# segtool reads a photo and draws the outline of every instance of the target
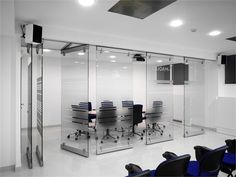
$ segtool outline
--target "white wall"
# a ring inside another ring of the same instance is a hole
[[[12,0],[6,1],[0,1],[0,167],[10,166],[14,165],[19,166],[20,164],[20,145],[19,136],[20,134],[19,129],[20,125],[19,108],[19,78],[17,78],[19,75],[19,63],[16,59],[16,44],[20,41],[17,41],[17,37],[15,35],[15,24],[14,1]]]

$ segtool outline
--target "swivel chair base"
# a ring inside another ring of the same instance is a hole
[[[102,137],[101,142],[102,144],[103,142],[103,140],[107,140],[110,139],[114,140],[114,141],[116,144],[119,138],[119,136],[115,137],[110,134],[110,130],[108,129],[106,129],[106,134]]]

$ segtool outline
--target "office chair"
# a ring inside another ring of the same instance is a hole
[[[147,125],[148,133],[149,136],[154,133],[158,132],[161,135],[163,135],[165,127],[166,126],[159,123],[158,122],[159,119],[161,119],[163,112],[163,102],[161,101],[153,101],[153,103],[152,112],[147,113],[146,116],[146,117],[151,121],[153,122]]]
[[[76,131],[67,135],[67,138],[70,139],[72,135],[74,136],[76,141],[77,141],[79,136],[83,135],[87,135],[87,138],[91,138],[90,137],[89,133],[87,129],[89,125],[89,119],[88,108],[89,110],[88,103],[86,102],[80,102],[79,105],[71,105],[73,117],[72,115],[72,123],[75,123],[79,125],[80,127],[80,129],[76,129]]]
[[[143,122],[142,109],[143,111],[143,105],[139,104],[135,104],[137,105],[133,105],[133,118],[132,127],[132,131],[128,136],[128,137],[132,136],[137,135],[139,136],[142,141],[143,139],[143,133],[139,132],[136,132],[135,130],[135,126],[139,125],[138,124]]]
[[[125,108],[129,108],[133,107],[134,103],[133,101],[129,100],[124,100],[126,101],[122,101],[122,107]]]
[[[229,177],[233,177],[233,172],[236,168],[236,139],[232,139],[232,140],[229,139],[225,141],[226,145],[228,146],[227,151],[224,155],[223,162],[221,166],[221,171],[229,175],[227,176]],[[234,176],[236,177],[236,175]]]
[[[115,137],[110,134],[111,128],[112,130],[115,126],[116,127],[118,115],[117,117],[117,108],[113,106],[113,102],[109,101],[103,101],[105,102],[101,102],[101,107],[99,109],[99,113],[97,117],[97,122],[96,122],[101,128],[105,129],[105,135],[101,138],[101,142],[102,144],[104,140],[112,139],[116,144],[119,137],[120,136],[117,136]]]
[[[163,155],[164,158],[166,158],[166,160],[160,164],[159,165],[155,170],[147,170],[143,171],[138,165],[133,164],[129,164],[125,167],[128,171],[128,177],[140,177],[138,176],[145,177],[156,177],[160,176],[165,177],[174,176],[183,177],[186,173],[188,165],[190,159],[190,155],[188,154],[180,156],[177,156],[176,154],[169,152],[165,152]]]
[[[221,165],[223,158],[225,152],[227,148],[227,146],[223,146],[213,150],[206,147],[200,146],[196,146],[194,147],[195,151],[196,161],[190,161],[188,166],[187,175],[188,176],[199,176],[203,177],[208,176],[214,176],[214,177],[218,176],[219,171],[221,167]]]

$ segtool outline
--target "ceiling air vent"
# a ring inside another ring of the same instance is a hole
[[[109,8],[109,12],[113,12],[116,13],[133,17],[141,19],[143,19],[165,7],[176,1],[177,0],[121,0],[115,4],[110,10]]]
[[[236,42],[236,36],[228,38],[225,39],[228,40]]]

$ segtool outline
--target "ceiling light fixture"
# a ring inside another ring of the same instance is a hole
[[[111,60],[112,63],[115,63],[117,61],[115,60]]]
[[[95,0],[78,0],[79,4],[85,7],[87,7],[92,6],[95,2]]]
[[[85,53],[83,52],[79,52],[78,55],[81,56],[85,55]]]
[[[43,49],[43,52],[51,52],[51,50],[49,49]]]
[[[160,63],[164,62],[162,60],[157,60],[156,62]]]
[[[111,56],[109,57],[113,59],[117,57],[113,55],[111,55]]]
[[[216,36],[221,34],[221,31],[217,30],[216,30],[209,32],[208,35],[211,36]]]
[[[105,50],[104,53],[109,53],[109,51]]]
[[[121,67],[124,69],[128,69],[128,67],[126,66]]]
[[[183,25],[183,21],[179,19],[177,19],[172,21],[168,24],[172,27],[178,27],[182,25]]]

